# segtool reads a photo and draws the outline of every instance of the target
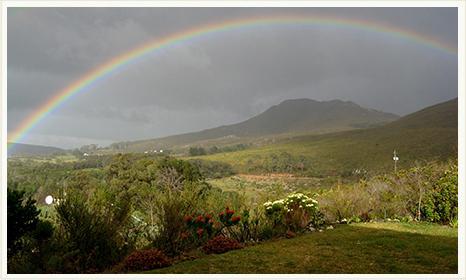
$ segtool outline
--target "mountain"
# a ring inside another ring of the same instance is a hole
[[[291,100],[286,100],[279,104],[270,108],[258,115],[237,124],[227,125],[195,132],[155,139],[113,144],[112,147],[117,149],[121,148],[135,151],[160,147],[167,148],[179,145],[193,144],[202,141],[215,139],[221,142],[224,139],[251,138],[290,133],[324,133],[364,128],[380,125],[398,119],[397,115],[364,108],[352,102],[345,102],[340,100],[324,101],[317,101],[309,99],[295,99]]]
[[[236,167],[238,172],[247,172],[255,169],[261,172],[261,167],[271,163],[271,159],[284,154],[297,158],[301,157],[305,158],[313,174],[328,175],[339,173],[347,174],[357,168],[369,170],[376,172],[393,169],[393,162],[392,157],[395,149],[399,158],[398,167],[403,168],[412,166],[417,162],[437,160],[442,161],[457,157],[458,137],[458,100],[454,99],[421,110],[379,127],[316,135],[297,136],[272,145],[248,149],[241,151],[203,156],[203,159],[219,161],[228,163]]]
[[[7,153],[8,157],[23,156],[41,156],[57,154],[65,153],[66,151],[62,149],[54,147],[37,145],[25,144],[18,143],[12,144],[13,143],[8,143],[8,149]]]

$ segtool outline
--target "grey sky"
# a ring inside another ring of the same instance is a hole
[[[286,99],[304,97],[319,100],[343,99],[353,101],[363,106],[403,115],[457,96],[457,57],[427,46],[384,34],[345,28],[271,25],[222,33],[194,40],[149,56],[102,81],[88,91],[75,97],[33,129],[24,142],[70,148],[92,143],[105,144],[116,141],[152,138],[198,130],[245,120]],[[117,55],[151,40],[198,25],[231,19],[273,14],[326,15],[380,22],[431,36],[450,45],[457,44],[457,8],[168,8],[8,8],[8,130],[13,131],[20,121],[57,92],[96,66]]]

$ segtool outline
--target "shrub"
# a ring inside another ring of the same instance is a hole
[[[184,220],[188,228],[191,232],[194,237],[195,235],[198,239],[202,240],[206,235],[209,239],[210,238],[214,232],[214,228],[213,227],[214,221],[212,215],[208,214],[204,214],[206,215],[193,215],[195,216],[189,215],[185,216]]]
[[[322,209],[328,221],[339,221],[343,220],[350,222],[367,221],[373,219],[399,219],[405,221],[420,220],[445,224],[453,223],[457,214],[458,202],[457,165],[455,161],[447,164],[431,163],[423,165],[418,164],[411,168],[399,171],[395,174],[390,174],[379,176],[350,185],[336,187],[324,192],[319,198]]]
[[[184,220],[188,229],[191,233],[191,236],[195,238],[198,244],[205,242],[209,238],[219,233],[233,237],[237,240],[240,240],[240,230],[238,229],[235,230],[231,228],[238,225],[241,220],[241,216],[233,216],[235,212],[227,207],[218,216],[218,221],[214,221],[212,214],[198,215],[188,215],[184,217]]]
[[[445,224],[450,224],[458,217],[458,179],[457,170],[447,170],[441,178],[437,180],[432,189],[427,192],[421,212],[427,221]]]
[[[59,261],[55,262],[61,265],[55,268],[58,271],[70,273],[97,272],[118,261],[126,252],[126,245],[122,236],[122,232],[129,216],[129,207],[128,200],[114,201],[112,205],[107,201],[103,200],[93,204],[80,194],[71,191],[55,208],[57,212],[58,226],[57,247],[61,251],[57,251]]]
[[[283,199],[271,202],[264,203],[266,215],[272,222],[276,226],[285,225],[286,230],[299,231],[306,229],[310,225],[317,228],[323,224],[323,216],[319,209],[317,201],[301,193],[295,193],[289,195]]]
[[[203,251],[207,254],[219,254],[227,252],[232,250],[239,249],[243,248],[243,247],[239,242],[234,239],[220,235],[219,235],[208,241],[202,248]]]
[[[8,256],[11,256],[17,253],[23,246],[21,238],[35,229],[38,222],[39,221],[38,216],[40,212],[36,207],[35,202],[37,202],[30,197],[26,198],[24,191],[11,190],[9,187],[7,190],[7,248]]]
[[[190,248],[194,245],[189,238],[185,238],[187,227],[186,223],[184,219],[187,214],[192,211],[198,209],[198,205],[203,199],[206,186],[204,183],[186,182],[185,180],[181,188],[172,186],[168,183],[159,184],[158,198],[155,204],[155,218],[157,225],[157,231],[154,237],[153,243],[154,247],[161,248],[168,256],[174,256],[186,249]],[[169,176],[176,176],[176,173]]]
[[[242,213],[242,218],[239,224],[239,241],[242,242],[251,242],[249,241],[255,242],[260,239],[260,226],[262,226],[260,217],[257,213],[257,211],[251,212],[245,209]]]
[[[200,171],[201,174],[206,178],[221,178],[230,176],[234,174],[235,174],[233,168],[230,164],[218,161],[204,160],[196,159],[192,159],[194,160],[189,160],[189,162],[196,166]]]
[[[171,262],[169,258],[160,250],[156,249],[149,249],[145,250],[141,250],[135,251],[126,257],[123,261],[120,268],[124,271],[142,271],[160,268],[170,266]]]

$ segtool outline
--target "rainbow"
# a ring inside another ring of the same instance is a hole
[[[385,35],[419,44],[423,46],[438,50],[451,55],[457,55],[457,47],[449,45],[435,38],[405,29],[372,21],[328,16],[276,15],[270,16],[237,19],[203,25],[150,41],[117,56],[98,66],[53,95],[54,96],[44,103],[22,121],[13,132],[8,135],[9,148],[16,143],[20,143],[34,127],[61,106],[75,96],[86,91],[100,81],[147,54],[185,43],[190,40],[208,35],[245,28],[275,25],[306,25],[320,27],[331,27],[361,30]]]

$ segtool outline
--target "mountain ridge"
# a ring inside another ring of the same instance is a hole
[[[301,98],[297,99],[288,99],[270,107],[261,113],[238,123],[211,128],[193,132],[174,135],[158,138],[114,143],[110,147],[117,150],[120,149],[136,151],[140,151],[154,147],[168,148],[175,145],[186,145],[211,139],[219,139],[227,137],[234,138],[250,138],[288,133],[306,132],[307,133],[323,133],[364,128],[380,125],[394,120],[399,118],[399,116],[391,113],[387,113],[372,109],[364,108],[357,104],[351,101],[343,101],[336,99],[328,101],[318,101],[306,98]]]

